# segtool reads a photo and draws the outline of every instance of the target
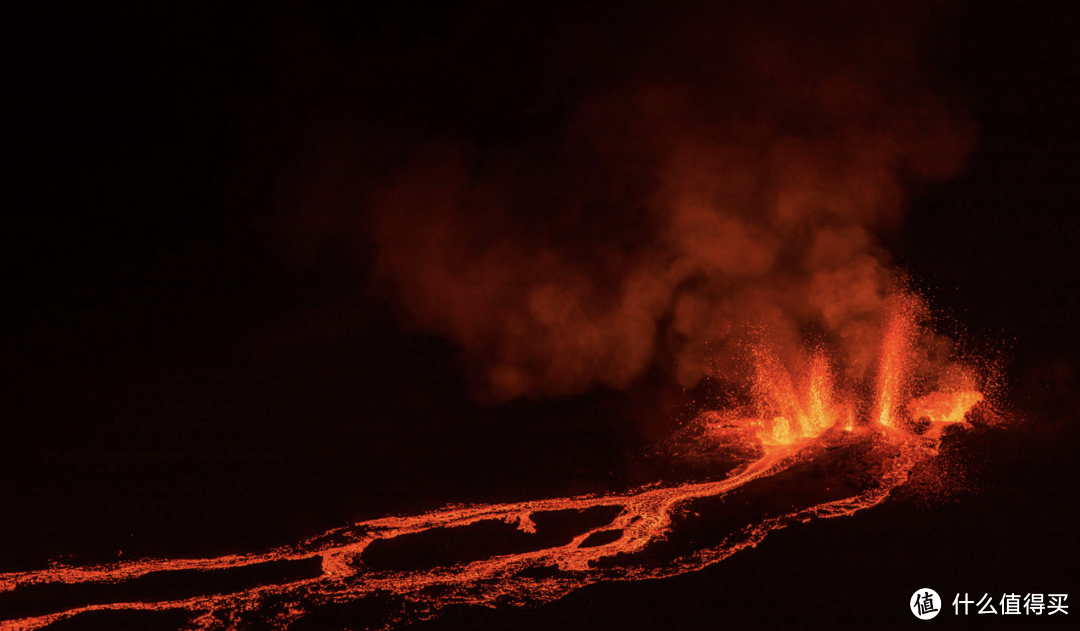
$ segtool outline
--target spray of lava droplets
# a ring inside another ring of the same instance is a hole
[[[571,591],[599,581],[659,578],[695,571],[757,544],[770,532],[809,519],[845,516],[880,503],[906,481],[915,464],[937,457],[944,427],[963,425],[967,414],[984,400],[977,370],[956,364],[928,371],[919,368],[914,343],[923,330],[919,321],[926,309],[916,297],[893,295],[891,313],[884,326],[876,373],[863,384],[844,382],[822,349],[809,354],[799,371],[788,370],[776,354],[761,344],[754,352],[753,409],[704,412],[696,421],[701,444],[737,441],[754,455],[721,479],[645,487],[628,493],[548,499],[506,504],[451,506],[427,514],[362,521],[295,545],[260,554],[202,559],[152,559],[85,567],[54,565],[46,570],[0,574],[0,600],[36,591],[104,587],[80,605],[57,611],[27,610],[22,617],[0,621],[0,630],[29,630],[93,610],[144,610],[181,612],[195,629],[243,628],[256,619],[281,630],[319,610],[369,599],[377,600],[383,614],[364,626],[382,629],[433,617],[448,605],[528,605],[556,600]],[[256,586],[185,598],[107,600],[108,585],[122,591],[153,574],[195,572],[200,576],[271,567],[275,563],[307,564],[313,571],[290,579],[267,580]],[[393,551],[418,547],[435,538],[499,527],[510,530],[525,547],[457,561],[421,563],[395,561]],[[711,510],[715,513],[755,495],[781,493],[790,479],[805,482],[809,462],[816,461],[818,489],[787,497],[783,509],[765,509],[740,527],[716,530],[713,537],[680,538],[680,529]]]

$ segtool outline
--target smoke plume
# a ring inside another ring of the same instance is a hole
[[[816,2],[813,9],[786,4],[746,11],[688,12],[638,29],[647,34],[631,44],[612,42],[603,60],[627,53],[616,71],[591,67],[607,40],[589,38],[589,17],[553,34],[538,97],[559,92],[560,76],[594,72],[598,80],[578,91],[555,135],[486,145],[451,139],[426,144],[374,196],[370,207],[377,250],[376,275],[392,289],[410,324],[454,341],[477,370],[477,393],[490,400],[578,393],[597,384],[622,389],[656,364],[690,387],[712,370],[722,370],[753,327],[784,348],[811,335],[828,344],[853,379],[868,372],[878,345],[887,291],[896,276],[876,236],[898,226],[906,185],[954,177],[973,141],[972,128],[929,88],[920,73],[919,36],[931,12],[924,7],[843,3],[827,8]]]

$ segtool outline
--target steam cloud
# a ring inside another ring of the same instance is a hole
[[[411,324],[454,341],[478,370],[477,393],[490,400],[578,393],[596,384],[624,388],[655,364],[672,368],[677,381],[690,387],[732,355],[751,327],[759,327],[783,347],[812,333],[827,341],[853,378],[871,368],[892,271],[875,234],[897,227],[906,184],[954,177],[973,141],[973,129],[930,89],[920,74],[917,44],[929,11],[906,6],[849,4],[825,10],[816,2],[813,9],[793,7],[763,15],[712,10],[668,20],[633,45],[629,71],[605,76],[573,104],[557,136],[480,150],[465,142],[441,141],[423,149],[375,195],[370,209],[377,248],[376,275],[392,287]],[[573,36],[572,27],[552,46],[552,77],[571,70],[604,43]]]

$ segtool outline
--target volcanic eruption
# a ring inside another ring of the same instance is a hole
[[[298,133],[294,159],[307,169],[283,179],[274,202],[284,218],[266,233],[288,260],[325,249],[362,250],[369,292],[391,306],[405,330],[440,338],[455,348],[475,399],[483,406],[633,389],[655,374],[689,392],[719,384],[733,396],[704,400],[649,456],[666,464],[693,462],[693,473],[593,494],[465,504],[357,521],[293,544],[247,554],[75,564],[57,560],[46,568],[0,574],[0,630],[31,630],[97,611],[165,611],[184,629],[311,628],[340,611],[357,628],[389,629],[437,618],[453,607],[536,606],[596,583],[667,578],[715,565],[791,524],[845,516],[879,505],[914,477],[946,476],[938,462],[943,442],[971,428],[1001,423],[997,368],[938,331],[931,306],[881,243],[900,226],[907,190],[958,176],[975,142],[974,125],[923,75],[916,44],[931,13],[927,5],[836,7],[818,11],[696,10],[653,25],[646,15],[632,20],[628,32],[646,31],[649,46],[617,41],[602,57],[619,58],[618,68],[576,78],[572,71],[594,46],[585,21],[571,23],[547,44],[533,111],[543,122],[516,134],[496,130],[479,139],[455,131],[422,138],[353,121],[321,120]],[[365,137],[371,156],[326,159],[320,151],[352,133]]]
[[[380,616],[364,623],[384,628],[435,616],[448,605],[523,605],[548,601],[596,581],[659,578],[695,571],[760,542],[769,532],[800,521],[849,515],[882,502],[898,486],[905,483],[916,465],[936,456],[943,433],[961,424],[984,399],[976,366],[938,368],[933,375],[919,375],[909,345],[919,331],[919,299],[903,294],[894,297],[871,382],[846,389],[838,385],[828,358],[820,351],[807,358],[800,372],[789,372],[767,349],[756,350],[752,417],[737,409],[705,412],[695,422],[697,447],[708,449],[711,443],[736,441],[748,456],[717,479],[645,487],[628,492],[501,504],[452,506],[426,514],[362,521],[301,543],[258,554],[202,559],[151,559],[89,567],[56,565],[46,570],[0,575],[0,590],[14,596],[37,592],[47,598],[68,596],[63,588],[110,584],[115,595],[138,594],[138,582],[172,573],[199,572],[206,576],[295,564],[297,576],[260,581],[255,587],[190,598],[109,601],[110,590],[86,591],[79,606],[42,614],[51,607],[30,601],[21,618],[3,622],[3,629],[34,629],[76,614],[108,609],[186,612],[190,623],[201,629],[242,628],[257,622],[283,629],[330,605],[378,600]],[[708,527],[708,537],[685,538],[683,530],[696,532]],[[992,409],[985,407],[981,422],[994,418]],[[943,377],[958,371],[964,375],[959,381]]]

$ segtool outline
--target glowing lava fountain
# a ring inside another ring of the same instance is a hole
[[[955,366],[937,371],[948,379],[914,375],[912,346],[919,329],[909,299],[902,299],[884,329],[872,395],[855,396],[856,386],[843,392],[826,353],[813,353],[798,371],[788,371],[776,355],[761,347],[755,354],[754,415],[741,411],[709,412],[698,417],[699,441],[739,441],[755,455],[722,479],[643,488],[632,492],[485,505],[453,506],[422,515],[376,519],[333,530],[311,540],[259,554],[202,559],[144,560],[86,567],[54,565],[46,570],[0,574],[0,603],[20,603],[20,595],[68,592],[76,605],[58,609],[26,607],[0,624],[0,630],[33,629],[85,612],[99,610],[144,610],[180,612],[189,627],[204,629],[244,628],[254,621],[282,630],[314,613],[368,599],[377,599],[382,609],[376,619],[356,624],[381,629],[435,616],[448,605],[524,605],[550,601],[596,581],[659,578],[697,570],[760,542],[771,531],[807,519],[844,516],[878,504],[907,479],[915,464],[937,455],[943,427],[963,422],[967,413],[983,399],[970,369]],[[140,581],[175,573],[220,577],[232,572],[279,566],[286,562],[309,568],[291,577],[255,581],[255,585],[216,589],[193,597],[131,597]],[[490,545],[484,553],[433,559],[408,555],[410,548],[444,548],[468,534],[510,541],[506,546]],[[729,515],[738,506],[742,523],[701,532],[710,515]],[[696,528],[694,538],[680,535],[687,526]],[[96,588],[79,597],[79,588]]]

